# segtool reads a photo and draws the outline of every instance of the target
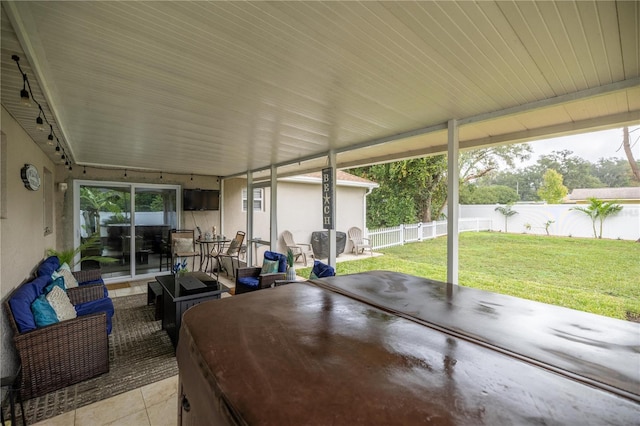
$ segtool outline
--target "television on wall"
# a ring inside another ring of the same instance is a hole
[[[196,211],[219,210],[219,190],[193,189],[183,189],[183,210],[188,211]]]

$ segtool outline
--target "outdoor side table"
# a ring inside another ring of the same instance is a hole
[[[22,421],[23,426],[26,426],[25,414],[21,394],[21,387],[20,383],[21,375],[21,367],[19,367],[18,372],[12,376],[2,377],[0,380],[0,386],[3,390],[6,388],[10,404],[11,424],[16,424],[15,407],[16,397],[20,405]],[[1,406],[5,404],[0,404],[0,418],[3,426],[5,425],[4,411]]]

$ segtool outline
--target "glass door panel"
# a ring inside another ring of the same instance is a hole
[[[91,256],[103,257],[105,261],[99,260],[86,260],[81,263],[81,269],[102,268],[104,277],[116,277],[130,274],[123,244],[125,237],[129,235],[131,223],[130,196],[130,189],[121,187],[105,185],[81,185],[79,192],[79,215],[81,251],[80,256],[84,258]]]
[[[145,187],[136,187],[134,191],[135,197],[135,250],[135,274],[140,275],[155,272],[170,270],[170,251],[168,245],[168,238],[169,230],[177,228],[176,189]]]
[[[83,249],[78,257],[97,256],[102,258],[82,261],[81,269],[101,268],[103,278],[108,279],[151,275],[170,270],[170,256],[167,244],[169,230],[178,227],[179,220],[177,206],[179,186],[171,185],[148,185],[77,181],[76,218],[77,244],[82,244]]]

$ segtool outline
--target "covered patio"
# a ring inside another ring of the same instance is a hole
[[[220,210],[207,217],[229,236],[237,230],[225,228],[225,179],[246,177],[248,205],[253,205],[253,187],[271,187],[271,248],[275,248],[282,229],[277,229],[277,181],[281,178],[328,169],[334,176],[338,169],[448,152],[449,166],[448,283],[457,284],[458,155],[461,150],[624,126],[640,123],[640,3],[634,1],[546,2],[524,1],[446,2],[29,2],[3,1],[1,15],[1,67],[2,141],[0,155],[0,287],[2,298],[29,276],[48,248],[78,247],[83,232],[77,215],[80,185],[98,182],[115,187],[151,186],[164,190],[206,188],[220,191]],[[39,192],[26,189],[20,175],[25,164],[35,165],[43,181]],[[9,333],[2,333],[2,373],[14,370]],[[176,226],[192,228],[190,218],[176,201]],[[247,241],[253,240],[253,212],[247,209]],[[328,263],[337,261],[334,244]],[[130,241],[130,252],[136,252],[135,241]]]

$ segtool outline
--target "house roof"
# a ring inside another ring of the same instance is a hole
[[[640,187],[623,187],[619,188],[576,188],[566,197],[570,201],[582,201],[591,198],[596,198],[602,200],[616,200],[620,201],[631,200],[640,200]]]
[[[35,130],[38,109],[22,106],[18,95],[24,83],[11,56],[16,53],[57,138],[73,164],[206,175],[231,176],[251,171],[268,174],[271,165],[278,165],[278,175],[294,175],[321,169],[332,151],[340,168],[446,152],[448,124],[456,120],[461,149],[616,127],[640,122],[640,1],[606,1],[358,2],[346,1],[288,2],[134,2],[2,1],[1,103],[43,150],[56,161],[54,147],[47,144],[48,133]],[[77,166],[72,174],[83,176]]]
[[[367,179],[353,175],[344,171],[338,170],[336,173],[336,186],[350,186],[359,187],[376,188],[380,186],[377,183]],[[283,178],[282,181],[321,184],[321,172],[314,172],[298,176]]]

